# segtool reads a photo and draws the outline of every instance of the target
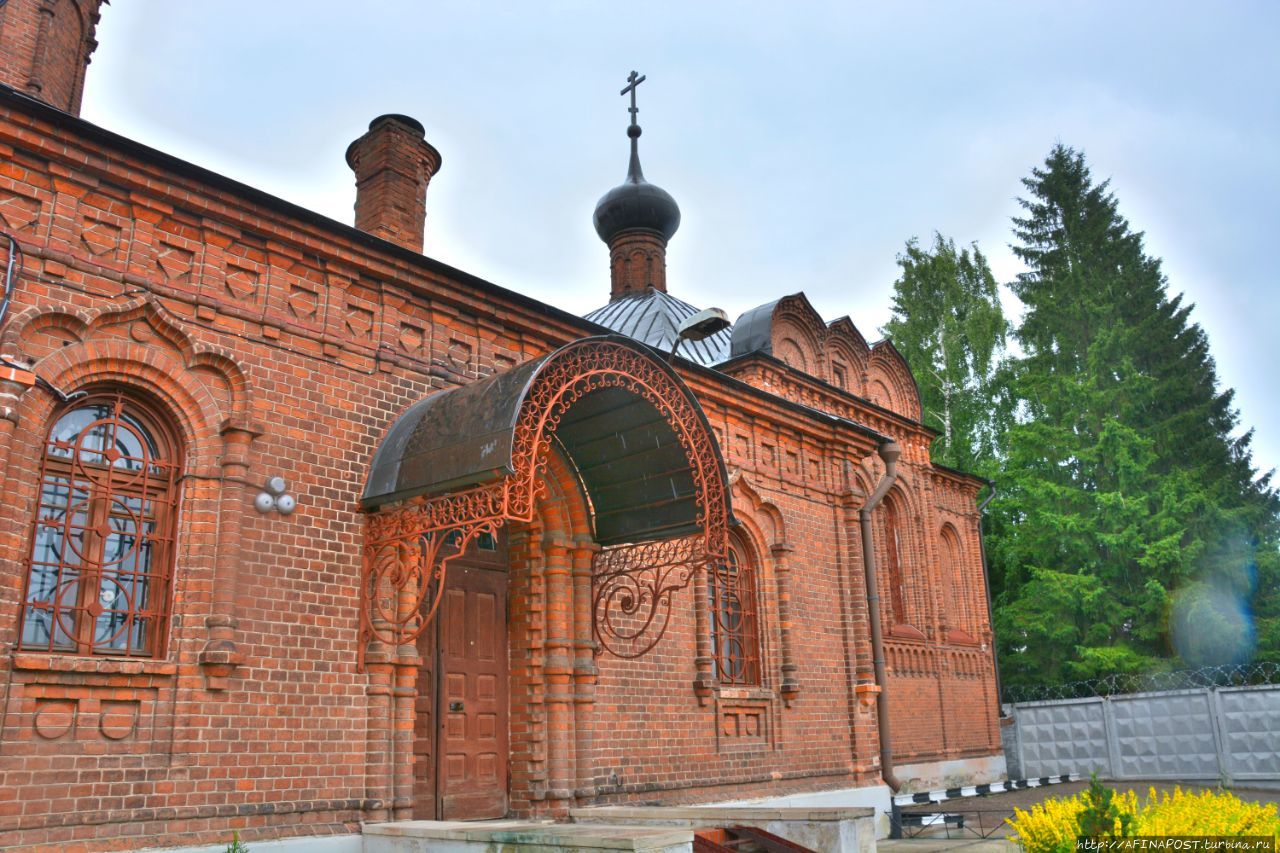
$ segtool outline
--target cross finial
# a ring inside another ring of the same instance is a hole
[[[645,81],[646,77],[633,70],[628,77],[628,85],[621,90],[620,95],[625,95],[630,93],[630,104],[629,111],[631,115],[631,126],[637,126],[637,119],[638,109],[636,105],[636,90],[639,84]]]

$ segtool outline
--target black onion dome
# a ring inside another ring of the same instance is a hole
[[[640,168],[637,145],[640,128],[634,125],[628,128],[628,134],[631,138],[631,158],[627,177],[625,181],[605,194],[598,202],[593,217],[593,224],[600,238],[607,244],[620,232],[631,229],[643,229],[659,233],[667,241],[678,229],[681,219],[679,208],[673,197],[663,189],[646,181]]]

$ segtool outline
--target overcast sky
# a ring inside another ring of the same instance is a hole
[[[912,235],[927,243],[935,229],[963,244],[976,240],[1002,282],[1021,270],[1007,245],[1021,181],[1058,140],[1084,151],[1096,179],[1110,178],[1124,214],[1164,265],[1171,290],[1198,304],[1193,317],[1207,329],[1222,383],[1235,388],[1244,427],[1256,427],[1255,460],[1262,470],[1280,466],[1280,404],[1272,375],[1280,364],[1280,290],[1275,261],[1280,220],[1280,3],[1077,2],[937,3],[513,2],[115,0],[103,9],[82,115],[95,123],[348,223],[355,189],[342,153],[376,115],[395,111],[419,118],[444,161],[428,197],[427,254],[504,286],[582,314],[608,300],[607,252],[590,227],[595,201],[625,176],[628,115],[619,91],[633,67],[649,78],[638,90],[645,175],[677,198],[684,220],[668,251],[669,290],[689,303],[724,307],[732,316],[782,294],[803,290],[827,320],[848,314],[870,341],[888,318],[896,255]]]

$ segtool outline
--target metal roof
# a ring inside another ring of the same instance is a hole
[[[558,420],[553,437],[585,489],[591,506],[595,541],[605,545],[669,538],[698,531],[698,492],[686,453],[673,429],[653,404],[623,387],[605,387],[584,394]],[[531,388],[543,368],[567,348],[600,341],[624,345],[656,364],[690,401],[704,431],[711,432],[696,398],[659,354],[630,339],[611,335],[582,339],[508,371],[459,387],[435,393],[410,407],[393,424],[375,454],[362,502],[366,508],[418,495],[431,495],[492,481],[515,472],[512,457],[516,424]],[[726,476],[720,460],[720,477]]]
[[[665,354],[670,352],[681,323],[698,312],[698,308],[661,291],[650,289],[642,293],[622,297],[586,315],[586,319],[654,347]],[[729,357],[731,330],[726,329],[700,341],[686,341],[681,344],[678,355],[696,363],[709,367],[726,361]]]
[[[772,355],[772,324],[774,311],[781,300],[775,300],[750,310],[739,317],[731,331],[731,341],[730,356],[736,358],[754,352],[761,352]]]

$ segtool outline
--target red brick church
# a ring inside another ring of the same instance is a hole
[[[729,319],[683,302],[667,288],[664,256],[681,220],[675,199],[643,177],[634,109],[626,180],[598,201],[593,225],[608,249],[608,292],[601,253],[600,309],[580,318],[423,254],[426,191],[443,160],[415,119],[381,115],[346,152],[357,185],[353,228],[82,121],[78,114],[99,0],[6,0],[0,10],[0,481],[0,848],[105,850],[306,836],[353,836],[366,823],[417,818],[566,817],[572,808],[637,803],[887,803],[889,788],[989,780],[1003,775],[975,477],[933,464],[913,375],[889,340],[869,345],[848,317],[826,322],[798,292]]]

